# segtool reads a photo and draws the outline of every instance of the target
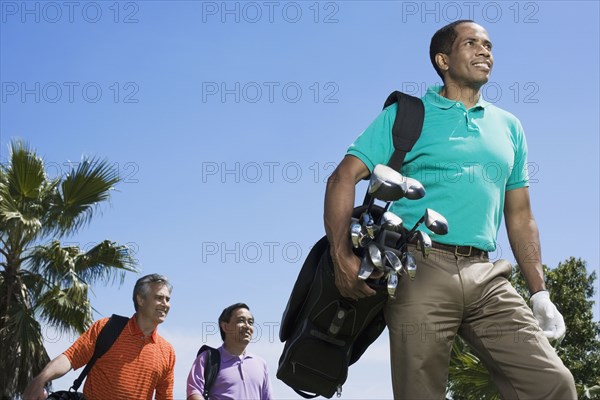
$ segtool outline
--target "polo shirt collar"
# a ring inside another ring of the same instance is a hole
[[[440,95],[443,86],[437,85],[429,87],[425,96],[425,100],[432,105],[441,109],[449,109],[455,105],[456,101],[451,100]],[[481,93],[477,102],[471,109],[484,108],[491,104],[484,100]]]
[[[239,356],[229,353],[225,348],[223,344],[219,349],[221,353],[221,357],[223,362],[227,362],[233,359],[239,359],[252,358],[252,354],[246,351],[241,355]]]
[[[130,335],[138,337],[142,336],[145,336],[143,332],[137,323],[136,317],[137,313],[136,312],[130,319],[128,323]],[[156,343],[157,339],[157,328],[155,328],[152,332],[150,336],[151,339],[153,343]]]

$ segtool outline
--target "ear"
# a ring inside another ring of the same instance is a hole
[[[228,323],[224,321],[221,321],[219,324],[220,328],[225,334],[225,339],[222,340],[226,340],[228,336],[229,330],[227,326]]]
[[[136,295],[136,300],[138,307],[141,307],[144,300],[144,298],[139,294]]]
[[[444,72],[448,70],[448,59],[446,54],[442,53],[437,53],[434,58],[437,65],[440,70]]]

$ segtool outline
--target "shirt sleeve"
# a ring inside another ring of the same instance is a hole
[[[347,155],[352,155],[360,159],[366,165],[371,173],[377,164],[387,164],[393,153],[394,149],[392,135],[392,129],[397,110],[397,104],[395,103],[384,109],[379,115],[351,145],[347,151]]]
[[[264,365],[264,379],[262,387],[261,396],[261,400],[271,400],[272,398],[270,381],[269,377],[268,368],[266,362],[263,361]]]
[[[173,348],[169,344],[168,359],[168,366],[166,371],[162,378],[158,383],[156,387],[156,400],[173,400],[174,398],[173,389],[174,391],[174,369],[176,358],[175,353]]]
[[[76,370],[89,362],[94,352],[96,341],[99,334],[102,329],[106,324],[110,318],[103,318],[95,323],[75,341],[71,347],[70,347],[63,353],[69,360],[73,369]]]
[[[189,373],[187,381],[186,396],[188,397],[195,394],[202,396],[204,389],[204,365],[207,352],[203,352],[194,362]]]
[[[515,155],[513,167],[506,185],[506,191],[525,187],[529,186],[529,175],[527,157],[528,153],[527,144],[523,128],[520,122],[516,120],[514,131]]]

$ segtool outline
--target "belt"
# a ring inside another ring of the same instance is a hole
[[[432,248],[444,251],[449,252],[456,256],[469,257],[478,257],[482,255],[486,258],[490,258],[488,252],[472,246],[463,246],[451,245],[443,244],[438,242],[432,241]],[[421,248],[416,238],[415,238],[409,243],[417,245],[417,248]]]

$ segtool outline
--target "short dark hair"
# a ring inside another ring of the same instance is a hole
[[[450,54],[452,49],[453,44],[456,39],[457,35],[455,28],[458,25],[465,23],[476,23],[471,20],[457,20],[439,29],[433,36],[431,40],[429,52],[431,62],[436,72],[442,79],[444,82],[444,77],[435,60],[435,57],[437,53]]]
[[[224,309],[219,317],[218,322],[221,337],[224,342],[225,338],[225,333],[221,326],[221,322],[229,323],[227,322],[229,322],[234,311],[241,308],[248,309],[246,310],[250,311],[249,307],[244,303],[236,303],[232,305],[231,305]]]
[[[142,298],[146,297],[152,284],[161,284],[167,287],[170,294],[172,291],[172,286],[168,280],[168,278],[162,275],[156,274],[150,274],[142,277],[137,280],[133,292],[133,297],[134,307],[136,312],[138,311],[137,296],[139,294]]]

